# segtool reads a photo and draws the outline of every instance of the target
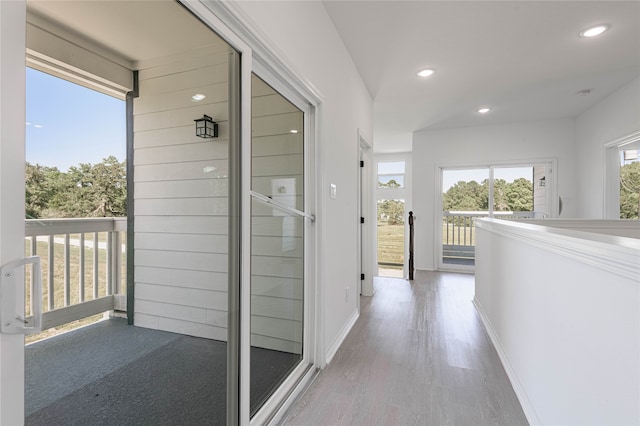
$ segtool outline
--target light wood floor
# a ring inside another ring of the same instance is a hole
[[[293,407],[282,423],[287,425],[527,425],[527,421],[504,370],[471,302],[474,294],[474,277],[470,275],[419,271],[413,282],[391,278],[375,278],[376,295],[361,299],[361,316],[332,361],[318,376],[309,389]]]

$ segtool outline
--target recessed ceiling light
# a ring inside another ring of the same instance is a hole
[[[292,129],[291,128],[290,133],[295,134],[299,133],[298,132],[298,130],[296,129]]]
[[[491,108],[487,107],[482,107],[478,109],[477,112],[481,114],[485,114],[491,111]]]
[[[197,93],[199,94],[192,95],[192,99],[194,102],[198,102],[201,101],[206,98],[206,95]]]
[[[585,30],[580,32],[579,35],[581,37],[588,38],[597,36],[603,33],[609,29],[611,25],[605,24],[600,24],[593,27],[591,27]]]
[[[416,73],[420,77],[428,77],[434,74],[435,73],[435,69],[429,68],[428,69],[424,69]]]

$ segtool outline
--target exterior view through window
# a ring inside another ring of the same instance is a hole
[[[546,190],[547,179],[544,165],[539,166],[495,167],[460,169],[442,169],[442,247],[441,266],[456,269],[463,269],[471,267],[475,264],[475,230],[474,219],[491,216],[498,218],[524,218],[545,217],[547,213]]]
[[[620,219],[638,219],[640,216],[640,150],[636,149],[628,149],[626,150],[620,150]]]

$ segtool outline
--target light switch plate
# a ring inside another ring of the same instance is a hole
[[[331,184],[330,187],[330,198],[332,199],[336,199],[337,189],[337,188],[336,184]]]

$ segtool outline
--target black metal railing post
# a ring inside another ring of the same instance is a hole
[[[409,213],[409,272],[409,280],[414,280],[414,220],[413,213],[411,210]]]

